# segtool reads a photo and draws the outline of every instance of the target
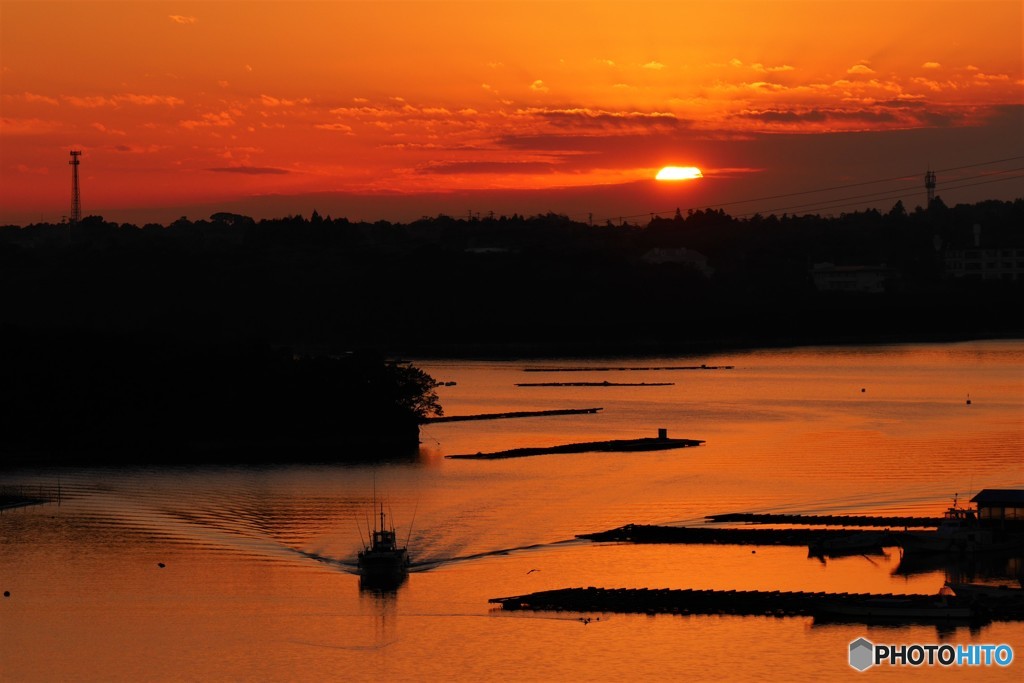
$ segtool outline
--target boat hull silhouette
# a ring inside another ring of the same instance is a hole
[[[395,529],[386,525],[386,517],[382,506],[379,512],[379,526],[371,532],[371,544],[358,554],[357,567],[363,583],[400,583],[407,573],[410,563],[407,547],[397,545]]]

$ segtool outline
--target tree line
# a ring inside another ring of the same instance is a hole
[[[179,219],[168,225],[120,225],[91,216],[74,225],[37,225],[0,227],[0,290],[6,294],[3,321],[23,327],[60,325],[103,332],[192,340],[241,341],[336,352],[368,348],[394,354],[425,355],[639,352],[756,345],[1019,335],[1021,331],[1021,281],[971,281],[950,277],[943,258],[948,248],[972,245],[977,234],[983,246],[1023,247],[1024,199],[947,206],[937,199],[929,208],[907,211],[899,202],[886,212],[871,210],[834,215],[773,215],[736,218],[719,209],[698,210],[636,224],[586,224],[558,214],[462,218],[440,215],[407,223],[355,222],[313,214],[258,221],[239,214],[217,213],[204,220]],[[817,292],[811,272],[818,263],[887,267],[893,274],[882,295]],[[670,257],[651,259],[652,249]]]

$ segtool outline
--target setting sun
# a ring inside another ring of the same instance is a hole
[[[659,171],[656,176],[656,180],[665,181],[671,181],[686,180],[702,178],[703,174],[699,168],[690,166],[688,167],[666,166]]]

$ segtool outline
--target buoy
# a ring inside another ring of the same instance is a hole
[[[966,401],[966,405],[971,405],[972,402],[968,394],[968,397]]]
[[[3,595],[5,598],[9,598],[10,596],[10,592],[8,591],[4,591]]]
[[[861,388],[861,393],[865,393],[866,392],[866,388]]]

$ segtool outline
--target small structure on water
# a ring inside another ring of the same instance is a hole
[[[1024,549],[1024,490],[984,489],[970,500],[977,504],[977,509],[961,507],[954,496],[953,506],[948,508],[936,530],[932,532],[908,532],[900,536],[900,543],[904,551],[925,552],[964,553],[1012,551]]]
[[[977,505],[977,517],[981,526],[1010,531],[1024,532],[1024,490],[1018,489],[983,489],[969,501]]]

